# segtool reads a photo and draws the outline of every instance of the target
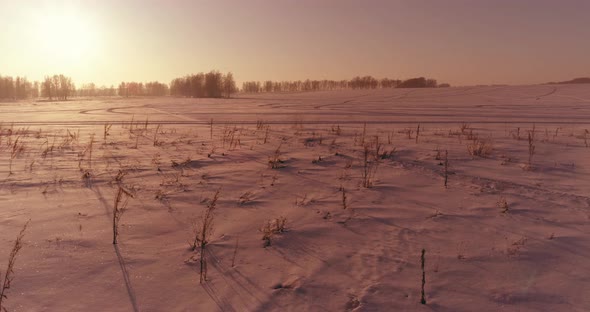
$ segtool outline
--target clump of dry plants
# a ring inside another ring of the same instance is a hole
[[[271,246],[271,241],[273,236],[277,234],[284,233],[286,230],[286,226],[287,218],[281,216],[281,217],[277,218],[273,220],[268,220],[259,231],[263,234],[262,239],[264,242],[263,247],[265,248]]]
[[[490,139],[480,139],[476,137],[470,142],[467,146],[468,151],[471,156],[484,157],[486,157],[490,155],[493,150],[493,145]]]

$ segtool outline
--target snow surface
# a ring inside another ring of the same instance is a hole
[[[363,90],[328,92],[241,95],[233,99],[146,98],[0,103],[0,271],[3,275],[14,239],[26,221],[31,220],[14,271],[14,279],[4,304],[13,311],[590,311],[590,147],[590,134],[590,85],[542,85],[421,89]],[[199,285],[199,252],[189,249],[194,224],[217,189],[221,189],[210,244],[206,247],[207,281]],[[112,245],[112,213],[119,169],[127,173],[121,184],[135,193],[123,213],[118,246]],[[372,188],[362,188],[363,142],[374,149],[377,135],[383,151],[395,153],[379,160]],[[270,247],[264,248],[260,229],[267,220],[286,216],[286,232],[274,235]],[[493,143],[493,151],[486,157],[470,156],[467,147],[475,136]],[[426,249],[426,305],[420,305],[421,249]],[[529,169],[529,133],[535,128],[535,152]],[[281,168],[270,169],[268,161],[278,147]],[[449,180],[445,189],[443,160],[444,150],[448,150]],[[106,123],[113,124],[105,143],[103,132]],[[18,137],[17,148],[10,173],[11,152]],[[87,149],[92,133],[94,138],[91,160]],[[343,208],[341,187],[345,189],[347,208]],[[508,205],[507,213],[498,203],[503,197]]]

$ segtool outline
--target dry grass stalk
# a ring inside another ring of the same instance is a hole
[[[265,132],[264,142],[262,143],[266,144],[268,142],[269,136],[270,126],[267,126]]]
[[[363,131],[362,133],[360,145],[365,145],[366,129],[366,124],[367,126],[366,121],[363,125]]]
[[[117,175],[115,176],[114,181],[115,182],[119,185],[121,185],[122,182],[124,177],[127,175],[127,172],[123,170],[119,169]]]
[[[103,136],[104,144],[108,143],[107,142],[107,137],[112,126],[112,123],[105,123],[103,132]]]
[[[89,168],[92,168],[91,163],[92,165],[92,154],[94,139],[94,134],[90,135],[90,140],[86,147],[82,151],[78,153],[78,166],[79,170],[83,172],[86,171],[82,166],[82,162],[84,161],[86,155],[88,155],[88,164]]]
[[[210,119],[210,138],[212,141],[213,137],[213,119]]]
[[[11,145],[10,157],[9,162],[9,175],[13,175],[12,168],[13,160],[23,153],[25,148],[24,142],[20,141],[20,136],[17,136],[16,140]]]
[[[374,149],[373,155],[375,159],[376,160],[378,160],[380,158],[384,158],[382,153],[381,152],[383,145],[379,140],[379,136],[377,135],[375,136],[374,147],[373,145]],[[383,153],[386,155],[386,152]]]
[[[234,267],[235,267],[235,261],[236,257],[239,244],[239,238],[236,238],[236,242],[234,247],[234,251],[232,257],[232,262],[231,266]]]
[[[84,159],[84,157],[87,151],[86,147],[83,151],[78,153],[78,167],[80,171],[84,171],[84,169],[82,167],[82,163]]]
[[[282,167],[282,165],[281,165],[283,162],[280,158],[281,151],[280,150],[282,143],[276,148],[276,149],[273,154],[269,157],[268,163],[270,168],[273,169],[277,169]]]
[[[90,137],[90,142],[89,140],[88,146],[87,148],[89,157],[88,158],[88,162],[89,168],[92,168],[92,155],[94,139],[94,135],[93,133]]]
[[[161,145],[161,141],[160,143],[157,139],[157,136],[160,130],[161,126],[162,125],[158,124],[154,132],[153,142],[153,146],[156,146]]]
[[[463,122],[460,127],[460,130],[461,134],[467,134],[467,130],[471,129],[470,128],[470,124]]]
[[[467,139],[469,140],[473,140],[471,141],[477,140],[479,139],[479,135],[478,134],[473,132],[473,129],[469,129],[471,130],[467,133]]]
[[[392,144],[393,137],[395,133],[394,131],[390,131],[392,132],[388,132],[387,135],[388,144]]]
[[[376,173],[377,169],[379,163],[378,156],[372,155],[368,145],[365,145],[363,151],[362,169],[361,173],[362,175],[362,186],[366,188],[370,188],[373,184],[373,180]]]
[[[217,206],[217,202],[219,198],[220,190],[219,188],[215,193],[213,197],[207,205],[206,209],[200,219],[196,223],[194,229],[194,239],[191,247],[193,251],[197,249],[197,246],[200,250],[200,283],[206,282],[206,260],[204,256],[205,249],[209,241],[214,229],[214,213]]]
[[[44,160],[46,158],[49,153],[53,151],[53,147],[51,147],[49,146],[49,142],[47,138],[46,138],[44,143],[41,144],[41,148],[43,148],[43,146],[45,146],[45,150],[44,148],[41,154],[41,156]]]
[[[131,148],[136,149],[138,148],[138,143],[140,135],[139,137],[139,135],[135,135],[135,145]]]
[[[0,290],[0,311],[8,312],[8,310],[5,305],[3,305],[4,300],[7,299],[6,291],[10,288],[13,280],[14,268],[16,262],[16,258],[19,252],[23,246],[23,239],[28,225],[30,220],[25,223],[25,224],[18,235],[9,257],[7,268],[4,274],[4,277],[2,281],[2,272],[0,272],[0,280],[2,283]]]
[[[425,285],[426,281],[425,274],[425,249],[422,249],[421,254],[421,266],[422,272],[421,291],[421,304],[426,304],[425,295]]]
[[[448,172],[449,174],[448,165],[448,150],[445,150],[444,167],[444,187],[447,188],[448,184]]]
[[[330,131],[336,135],[340,136],[342,132],[342,131],[339,125],[334,126],[334,124],[331,129],[332,130]]]
[[[520,137],[520,127],[518,127],[515,135],[513,132],[513,138],[517,140],[518,140],[522,139]]]
[[[535,142],[535,138],[534,127],[532,132],[531,130],[528,134],[528,169],[532,168],[532,162],[533,156],[535,153],[535,147],[536,149]]]
[[[134,118],[134,113],[132,116],[131,122],[130,120],[129,132],[131,133],[133,132]]]
[[[32,173],[33,171],[33,167],[35,163],[35,162],[34,158],[29,164],[28,169],[29,167],[29,172]]]
[[[113,244],[117,244],[117,240],[119,232],[119,225],[121,217],[124,212],[129,198],[133,198],[133,194],[132,194],[120,185],[119,186],[118,191],[114,201],[113,216]]]
[[[226,126],[223,133],[222,140],[222,147],[225,148],[226,142],[229,142],[229,150],[233,150],[234,149],[239,145],[241,145],[240,141],[241,131],[235,126],[233,126],[233,128]]]
[[[74,142],[77,142],[77,138],[75,133],[71,133],[68,128],[67,130],[66,128],[66,134],[64,134],[62,141],[58,146],[58,149],[62,150],[65,149],[71,149]],[[56,137],[55,135],[54,138],[54,142],[55,144]]]
[[[271,246],[271,241],[273,233],[272,228],[272,224],[270,220],[268,221],[267,221],[263,227],[258,230],[263,234],[262,239],[264,242],[263,247],[265,248]]]

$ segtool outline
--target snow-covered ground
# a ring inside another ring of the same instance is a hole
[[[590,85],[584,85],[532,86],[373,90],[277,94],[241,95],[232,99],[188,99],[162,98],[0,103],[0,271],[3,276],[14,240],[26,221],[31,219],[14,270],[14,278],[3,304],[11,311],[570,311],[590,311],[590,132]],[[195,220],[199,220],[217,189],[219,193],[211,240],[205,249],[207,281],[199,284],[199,251],[191,251]],[[112,215],[118,184],[133,193],[120,220],[119,245],[112,245]],[[275,234],[265,249],[260,230],[268,220],[286,217],[285,232]],[[420,304],[421,250],[425,248],[425,305]],[[468,149],[481,143],[493,150],[483,157],[470,155]],[[369,188],[362,186],[365,164],[375,172]],[[448,151],[448,187],[444,187],[444,151]],[[278,169],[269,167],[269,160],[276,157]],[[105,141],[104,128],[112,125]],[[118,182],[118,171],[126,173]]]

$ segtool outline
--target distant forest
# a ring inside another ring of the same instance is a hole
[[[350,80],[322,80],[274,81],[245,81],[240,90],[237,86],[232,73],[223,74],[217,71],[211,71],[207,73],[202,72],[173,79],[170,84],[155,81],[151,82],[122,82],[117,86],[97,86],[93,83],[82,84],[77,89],[71,78],[63,75],[46,76],[42,82],[36,81],[32,82],[23,77],[0,76],[0,99],[16,100],[25,99],[45,98],[49,100],[67,100],[72,97],[91,97],[118,96],[125,97],[148,96],[167,96],[201,98],[229,98],[237,92],[252,93],[323,91],[330,90],[393,88],[425,88],[450,87],[449,83],[438,84],[435,79],[428,79],[423,77],[400,80],[386,78],[378,79],[371,76],[355,77]]]
[[[590,77],[582,77],[580,78],[576,78],[571,80],[559,82],[550,82],[547,84],[585,84],[590,83]]]
[[[290,81],[266,81],[262,83],[258,81],[248,81],[243,83],[241,91],[247,93],[272,92],[287,92],[310,91],[342,90],[347,89],[366,89],[389,88],[425,88],[450,87],[450,85],[445,83],[439,85],[435,79],[429,79],[422,77],[403,80],[399,80],[384,78],[379,80],[371,76],[367,76],[361,77],[357,76],[350,80],[342,80],[338,81],[332,80],[320,80]]]
[[[238,91],[236,85],[235,81],[231,72],[224,75],[216,71],[212,71],[208,73],[201,73],[190,75],[172,80],[170,87],[170,95],[174,96],[178,96],[198,98],[217,98],[224,97],[228,98]]]

